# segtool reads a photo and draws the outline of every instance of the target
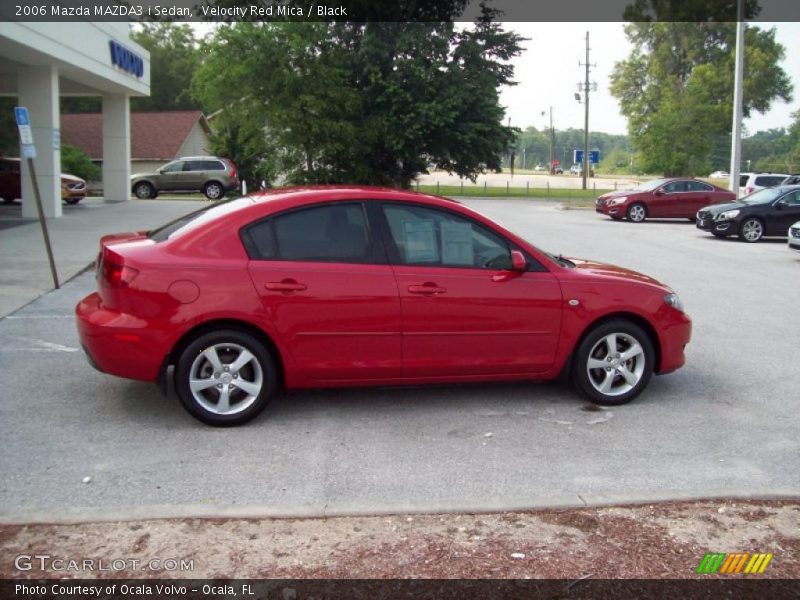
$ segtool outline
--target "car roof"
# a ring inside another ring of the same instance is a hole
[[[327,185],[301,185],[257,192],[248,196],[256,202],[273,201],[295,199],[300,203],[335,201],[346,199],[363,200],[389,200],[393,199],[402,200],[411,198],[415,199],[460,204],[459,202],[450,198],[417,192],[412,190],[378,186],[335,184]]]

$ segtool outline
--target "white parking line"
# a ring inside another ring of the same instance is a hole
[[[2,334],[5,336],[33,344],[39,347],[17,347],[0,346],[0,352],[12,352],[27,351],[39,351],[52,352],[56,351],[63,352],[79,352],[81,349],[37,339],[14,335],[6,334]]]

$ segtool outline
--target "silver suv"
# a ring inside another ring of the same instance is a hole
[[[209,200],[219,200],[227,192],[239,187],[239,180],[235,164],[228,159],[210,156],[199,156],[197,157],[184,157],[173,161],[151,173],[138,173],[131,176],[131,188],[134,195],[141,199],[154,198],[161,192],[192,192],[201,191]]]
[[[739,193],[739,197],[743,197],[761,189],[778,186],[789,176],[788,174],[772,173],[764,173],[746,172],[740,174]]]

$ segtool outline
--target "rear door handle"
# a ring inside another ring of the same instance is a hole
[[[293,279],[285,279],[279,282],[268,282],[264,285],[266,289],[272,291],[288,292],[303,291],[307,289],[307,285],[298,282]]]
[[[446,293],[447,289],[443,287],[438,286],[434,283],[427,282],[421,285],[408,285],[408,291],[413,294],[432,295],[436,295]]]

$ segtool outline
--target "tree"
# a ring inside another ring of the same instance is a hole
[[[61,144],[61,168],[62,172],[71,174],[89,181],[99,181],[101,177],[101,173],[100,169],[82,149],[66,144]]]
[[[616,64],[611,76],[611,93],[618,98],[623,114],[627,117],[630,137],[637,151],[637,159],[644,171],[672,175],[696,175],[709,171],[716,138],[731,132],[735,38],[735,24],[716,22],[643,22],[626,24],[625,33],[634,46],[629,58]],[[788,76],[779,64],[784,55],[784,47],[775,41],[775,31],[748,26],[745,38],[744,117],[753,111],[766,112],[776,99],[791,101],[792,86]],[[630,18],[644,18],[641,12],[625,13]]]
[[[485,170],[499,170],[502,155],[511,146],[515,130],[502,125],[504,111],[499,103],[498,86],[512,84],[513,69],[505,62],[520,52],[519,36],[504,31],[494,21],[494,12],[485,8],[472,28],[457,31],[451,21],[420,22],[296,22],[240,23],[223,26],[203,46],[203,62],[192,83],[193,96],[212,109],[219,109],[219,129],[236,122],[245,138],[262,140],[259,153],[273,164],[266,170],[285,173],[289,181],[318,183],[339,182],[406,186],[430,165],[473,178]],[[231,157],[234,161],[247,150],[233,147]],[[245,111],[250,117],[245,120],[237,116]]]

